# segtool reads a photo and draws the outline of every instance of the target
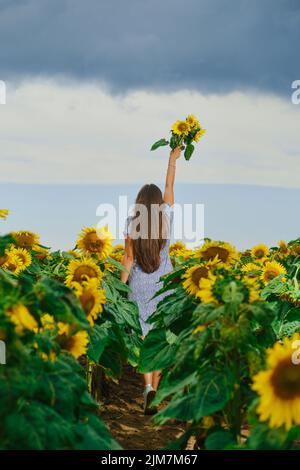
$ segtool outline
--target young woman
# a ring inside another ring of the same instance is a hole
[[[182,148],[178,147],[170,153],[167,171],[164,195],[155,184],[147,184],[142,187],[137,196],[133,215],[127,218],[125,230],[125,252],[123,264],[127,271],[121,273],[121,280],[126,283],[128,281],[131,292],[128,298],[138,303],[139,311],[139,318],[144,338],[152,327],[147,321],[149,317],[156,309],[158,302],[170,294],[166,293],[153,297],[163,284],[159,281],[160,277],[168,273],[173,269],[169,256],[169,241],[173,215],[172,207],[174,203],[174,188],[176,161],[180,156]],[[160,377],[160,371],[144,374],[145,389],[144,394],[144,408],[145,414],[152,414],[157,411],[150,406],[158,386]]]

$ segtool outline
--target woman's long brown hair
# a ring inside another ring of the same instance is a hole
[[[135,203],[136,204],[133,219],[133,223],[136,218],[136,227],[137,233],[146,233],[146,237],[140,236],[133,237],[133,249],[135,258],[138,264],[145,273],[151,273],[157,270],[160,264],[160,251],[165,246],[167,234],[166,220],[161,207],[164,202],[161,190],[154,184],[145,184],[140,190],[137,196]],[[139,205],[145,206],[145,217],[141,211]]]

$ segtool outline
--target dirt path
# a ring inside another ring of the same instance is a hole
[[[143,389],[143,384],[141,376],[136,373],[129,365],[124,370],[119,385],[111,383],[109,387],[109,398],[106,399],[101,412],[101,416],[109,429],[112,435],[120,444],[124,449],[133,450],[145,449],[148,450],[156,450],[164,448],[168,442],[173,440],[184,432],[184,425],[180,423],[166,425],[160,428],[154,426],[151,421],[151,417],[144,416],[143,411],[143,399],[142,395]]]

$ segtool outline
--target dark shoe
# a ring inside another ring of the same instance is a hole
[[[146,399],[145,407],[144,412],[145,415],[153,415],[157,413],[157,407],[155,407],[151,406],[151,402],[152,402],[156,394],[157,393],[153,390],[152,390],[148,392]]]

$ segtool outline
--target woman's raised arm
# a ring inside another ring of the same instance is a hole
[[[171,206],[173,206],[174,202],[174,187],[176,168],[176,162],[179,157],[180,157],[181,151],[181,147],[176,147],[175,149],[171,151],[169,158],[169,161],[167,170],[165,187],[164,198],[164,202],[170,205]]]

